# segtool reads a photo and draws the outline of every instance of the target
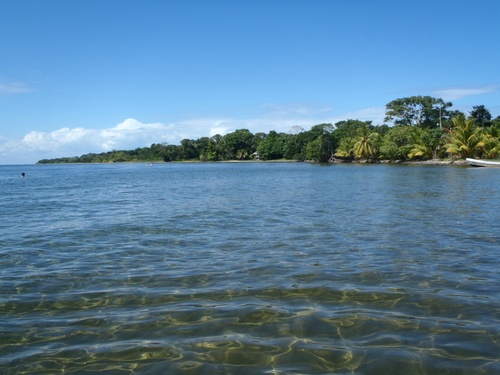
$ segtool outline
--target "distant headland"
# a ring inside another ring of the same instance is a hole
[[[292,127],[288,133],[277,133],[276,131],[252,133],[247,129],[239,129],[224,135],[217,135],[195,139],[183,139],[178,146],[164,143],[128,150],[116,150],[99,153],[90,153],[78,156],[39,160],[36,164],[70,163],[163,162],[186,161],[304,161],[324,163],[352,162],[357,163],[402,163],[453,164],[465,163],[465,158],[473,158],[494,159],[500,156],[500,115],[493,119],[489,111],[483,106],[474,106],[467,116],[458,110],[451,110],[452,103],[427,96],[414,96],[394,100],[386,105],[386,122],[392,122],[392,126],[386,125],[373,125],[371,121],[352,119],[340,121],[334,124],[324,123],[312,126],[309,131],[297,126]]]

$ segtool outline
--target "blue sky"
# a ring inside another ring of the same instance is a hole
[[[500,115],[500,31],[498,24],[500,0],[375,1],[371,0],[203,0],[140,1],[120,0],[0,0],[0,164],[34,163],[40,159],[149,146],[154,143],[178,144],[182,138],[195,139],[245,128],[253,132],[288,131],[295,125],[307,130],[315,124],[350,119],[370,120],[382,125],[386,103],[397,98],[416,95],[429,95],[453,101],[453,108],[468,112],[475,105],[485,105],[495,117]]]

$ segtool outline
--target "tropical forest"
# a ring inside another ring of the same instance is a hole
[[[489,110],[483,105],[474,106],[467,114],[451,108],[453,103],[429,96],[413,96],[394,100],[386,105],[384,124],[375,125],[370,121],[351,119],[340,121],[334,124],[324,123],[312,126],[308,131],[296,125],[286,133],[273,132],[252,134],[248,129],[240,129],[224,135],[218,135],[196,139],[184,139],[177,145],[162,143],[132,150],[116,150],[100,153],[91,153],[78,156],[39,160],[38,164],[59,163],[159,162],[188,161],[211,161],[280,160],[322,162],[378,162],[382,161],[397,162],[424,161],[438,159],[458,160],[470,157],[488,159],[498,158],[500,154],[500,116],[493,118]]]

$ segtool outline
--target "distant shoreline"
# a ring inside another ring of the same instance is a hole
[[[311,161],[298,161],[282,159],[274,160],[257,160],[254,159],[250,160],[238,160],[218,161],[214,161],[214,163],[260,163],[299,163],[322,164],[363,164],[372,165],[378,164],[401,165],[447,165],[462,166],[469,165],[465,159],[448,160],[446,159],[437,159],[413,161],[403,161],[381,160],[376,161],[358,160],[339,160],[328,162],[323,162],[323,163]],[[195,163],[204,161],[177,161],[171,163],[180,163],[191,162]]]
[[[429,160],[399,161],[383,160],[374,162],[373,164],[381,164],[402,165],[446,165],[463,166],[468,165],[467,161],[464,159],[449,160],[445,159],[433,159]],[[351,162],[347,162],[345,163],[364,164],[372,164],[365,161],[353,161]]]
[[[445,166],[467,166],[468,162],[464,159],[449,160],[445,159],[436,159],[415,161],[381,160],[374,161],[362,160],[344,160],[338,159],[334,161],[326,162],[302,161],[284,159],[266,160],[248,159],[250,160],[236,160],[214,161],[191,160],[173,161],[134,161],[112,162],[98,162],[84,163],[80,162],[68,163],[35,163],[35,165],[73,165],[78,164],[82,165],[87,164],[105,165],[108,164],[144,164],[148,165],[161,164],[172,164],[207,163],[297,163],[320,164],[328,165],[329,164],[354,164],[375,165],[379,164],[394,165],[422,165]]]

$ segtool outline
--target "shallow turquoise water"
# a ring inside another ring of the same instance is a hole
[[[500,374],[500,277],[498,271],[500,244],[500,170],[445,166],[331,165],[326,166],[297,163],[200,163],[192,164],[156,164],[150,167],[140,164],[0,166],[0,370],[5,374],[157,374]]]

